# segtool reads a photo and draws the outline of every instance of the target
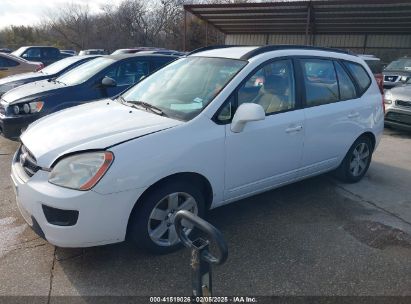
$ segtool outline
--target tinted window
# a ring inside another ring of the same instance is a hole
[[[251,76],[242,87],[239,88],[238,93],[238,105],[245,103],[256,103],[262,106],[266,113],[269,114],[289,110],[295,108],[294,79],[293,67],[291,60],[280,60],[268,64],[264,66]]]
[[[356,97],[356,91],[355,86],[351,80],[349,76],[343,68],[338,62],[335,62],[335,66],[337,74],[339,87],[340,99],[340,100],[355,99]]]
[[[394,61],[389,64],[386,68],[386,70],[395,70],[410,71],[411,69],[411,59],[409,58],[401,58],[399,59]]]
[[[2,57],[0,57],[0,67],[13,67],[19,65],[19,63],[15,61],[8,58]]]
[[[43,48],[42,50],[42,54],[43,58],[49,59],[53,59],[58,57],[59,55],[59,51],[57,49],[51,48]]]
[[[382,65],[380,60],[365,60],[365,61],[371,70],[373,74],[378,74],[382,73]]]
[[[306,100],[307,106],[315,106],[335,102],[339,100],[339,94],[337,80],[334,67],[333,62],[329,60],[315,59],[305,59],[301,60],[304,77],[306,96]]]
[[[22,57],[25,58],[33,58],[40,59],[41,57],[41,50],[38,48],[30,48],[24,53]]]
[[[131,85],[135,83],[143,76],[147,75],[149,72],[149,61],[135,61],[127,60],[129,61],[124,61],[110,69],[105,75],[113,79],[117,82],[117,85]]]
[[[371,80],[368,74],[364,68],[359,64],[351,62],[345,62],[345,64],[348,68],[356,81],[357,82],[360,89],[361,93],[365,92],[366,90],[369,86],[371,82]]]

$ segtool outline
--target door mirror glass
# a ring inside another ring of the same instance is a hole
[[[109,87],[115,87],[117,84],[115,80],[109,77],[105,76],[102,80],[101,84],[104,86]]]
[[[253,121],[259,121],[265,119],[265,112],[262,106],[258,104],[252,103],[242,103],[238,108],[233,118],[231,125],[231,131],[237,133],[241,132],[244,128],[246,123]]]
[[[21,56],[23,58],[28,58],[28,54],[26,53]]]

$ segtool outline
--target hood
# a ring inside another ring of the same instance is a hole
[[[108,99],[94,102],[64,110],[45,117],[31,124],[21,137],[21,141],[36,158],[39,166],[46,167],[50,167],[57,158],[68,153],[79,151],[94,149],[103,149],[115,144],[155,132],[182,124],[183,122],[129,107],[117,102]]]
[[[45,75],[46,74],[44,74],[37,72],[28,72],[30,73],[26,73],[18,74],[10,76],[0,79],[0,85],[8,84],[8,83],[12,82],[16,82],[23,81],[27,79],[34,78]]]
[[[395,87],[389,90],[393,95],[395,99],[404,100],[408,101],[411,100],[411,84],[407,85],[404,85]]]
[[[6,103],[10,103],[18,102],[22,100],[28,100],[39,96],[43,96],[42,97],[51,95],[55,93],[54,91],[63,88],[68,87],[61,83],[45,80],[42,80],[22,85],[16,88],[12,89],[3,95],[2,98]]]

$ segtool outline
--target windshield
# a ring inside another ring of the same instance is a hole
[[[247,61],[221,58],[189,57],[180,59],[168,65],[140,82],[123,95],[124,100],[131,103],[133,102],[142,101],[158,108],[166,115],[173,118],[186,121],[192,119],[202,111],[221,90],[247,63]]]
[[[48,75],[51,75],[59,72],[75,63],[79,61],[79,59],[76,55],[75,57],[69,57],[58,61],[42,69],[41,72]]]
[[[115,62],[113,59],[107,58],[96,58],[85,63],[73,69],[68,72],[57,78],[57,81],[61,82],[67,85],[77,85],[83,83],[88,80],[93,76]]]
[[[386,70],[398,70],[411,71],[411,58],[403,58],[399,59],[390,63],[386,68]]]

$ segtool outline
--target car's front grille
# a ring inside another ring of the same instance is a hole
[[[384,81],[389,82],[397,82],[399,80],[400,76],[390,75],[386,76],[384,76]]]
[[[37,162],[35,158],[29,150],[23,145],[22,145],[19,152],[18,159],[17,159],[25,173],[30,177],[32,177],[40,168],[41,167],[37,166]]]
[[[396,105],[403,107],[406,107],[411,108],[411,101],[396,100]]]
[[[411,114],[406,114],[394,112],[388,112],[385,117],[386,120],[401,123],[411,125]]]

